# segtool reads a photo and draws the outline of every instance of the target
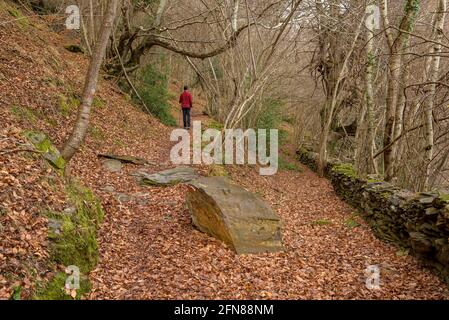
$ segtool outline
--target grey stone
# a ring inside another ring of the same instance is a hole
[[[77,208],[75,207],[68,207],[63,210],[63,214],[68,215],[66,216],[70,216],[76,213],[77,212]]]
[[[108,171],[117,173],[120,172],[123,166],[123,165],[120,161],[116,160],[108,159],[103,162],[103,168]]]
[[[113,186],[109,185],[108,185],[106,186],[102,189],[102,190],[106,192],[112,193],[115,192],[115,188]]]
[[[432,207],[425,209],[425,214],[429,216],[434,216],[439,214],[440,212],[439,210],[433,207]]]
[[[117,160],[123,163],[129,163],[137,165],[142,165],[153,164],[153,163],[145,159],[133,156],[123,155],[125,156],[120,155],[108,154],[98,154],[98,157],[114,160]]]
[[[234,184],[225,177],[211,177],[209,178],[199,178],[190,184],[194,187],[187,195],[186,203],[192,216],[193,223],[199,230],[212,236],[224,242],[238,254],[273,252],[283,251],[281,232],[281,222],[279,216],[263,201],[261,197]]]
[[[62,228],[62,224],[63,224],[61,220],[53,219],[49,219],[48,222],[48,228],[54,233],[59,235],[61,232]]]
[[[428,240],[426,236],[422,233],[416,232],[411,232],[410,235],[410,240],[411,246],[413,249],[415,253],[422,255],[427,255],[433,252],[433,247],[432,242]]]
[[[430,197],[419,197],[418,200],[419,203],[424,204],[432,204],[435,199],[436,198]]]
[[[435,198],[438,197],[438,193],[434,192],[421,192],[420,195],[426,197],[431,197]]]
[[[145,198],[137,198],[137,203],[140,205],[147,205],[151,203],[151,201],[149,199]]]
[[[119,202],[124,203],[131,202],[133,200],[132,196],[131,196],[127,194],[122,193],[118,193],[116,196],[116,198]]]
[[[199,177],[195,170],[189,167],[179,167],[152,174],[141,171],[134,173],[134,174],[139,180],[143,185],[168,186],[175,185],[181,183],[185,183],[193,181]]]

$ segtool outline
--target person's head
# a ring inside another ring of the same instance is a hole
[[[187,91],[188,90],[188,86],[184,86],[184,91]]]

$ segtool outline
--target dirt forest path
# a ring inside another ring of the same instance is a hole
[[[129,174],[134,168],[125,168],[108,188],[109,194],[102,196],[109,199],[106,219],[100,231],[100,263],[91,275],[93,287],[90,299],[367,299],[445,299],[449,297],[448,289],[438,278],[418,265],[414,258],[399,254],[397,249],[376,239],[362,219],[353,214],[353,210],[338,198],[328,181],[317,176],[305,167],[302,172],[284,171],[269,177],[261,177],[254,168],[241,166],[227,168],[232,179],[249,190],[260,194],[283,219],[283,238],[286,250],[282,253],[238,256],[220,242],[198,231],[192,226],[190,215],[184,204],[184,196],[188,187],[181,185],[165,188],[139,186]],[[381,290],[368,290],[365,284],[365,269],[370,265],[378,265],[381,269]],[[161,166],[147,169],[154,172],[169,167],[168,158],[170,145],[166,144]],[[200,112],[194,112],[193,120],[204,119]]]

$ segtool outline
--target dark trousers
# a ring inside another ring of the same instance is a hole
[[[184,108],[182,109],[183,113],[183,118],[184,128],[190,128],[191,126],[191,118],[190,111],[192,111],[188,108]]]

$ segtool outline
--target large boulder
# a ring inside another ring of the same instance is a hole
[[[283,251],[280,217],[258,196],[232,183],[226,177],[211,177],[209,178],[200,178],[191,183],[193,188],[187,195],[187,205],[191,213],[194,225],[200,230],[224,242],[239,254],[245,254]]]

